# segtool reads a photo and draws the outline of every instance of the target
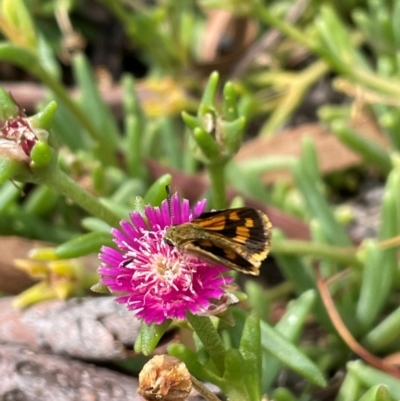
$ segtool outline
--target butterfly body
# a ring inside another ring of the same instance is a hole
[[[164,236],[165,242],[184,251],[210,261],[247,274],[258,275],[261,262],[267,257],[271,243],[271,230],[272,226],[266,214],[258,210],[248,207],[221,210],[203,213],[196,219],[191,222],[169,227]]]

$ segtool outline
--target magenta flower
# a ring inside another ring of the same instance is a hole
[[[164,242],[163,237],[167,227],[171,225],[171,219],[168,204],[164,199],[160,208],[147,206],[145,210],[146,221],[137,211],[130,214],[131,222],[123,220],[120,224],[121,230],[113,229],[112,233],[118,250],[106,246],[102,248],[99,256],[102,262],[98,270],[102,277],[100,282],[108,287],[111,291],[123,294],[115,300],[120,303],[126,303],[128,308],[147,324],[152,323],[161,324],[167,319],[185,319],[187,310],[194,314],[211,314],[213,309],[224,300],[226,285],[232,281],[231,277],[222,275],[228,270],[224,267],[219,265],[213,265],[199,258],[172,247]],[[206,200],[198,202],[191,212],[188,200],[181,200],[176,193],[171,199],[172,217],[172,224],[176,225],[191,221],[199,216],[204,211]]]

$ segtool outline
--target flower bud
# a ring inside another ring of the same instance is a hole
[[[218,74],[215,72],[211,74],[198,109],[198,116],[194,117],[186,113],[182,113],[182,117],[188,128],[192,131],[191,140],[191,151],[194,156],[206,164],[216,164],[225,163],[233,157],[239,149],[242,139],[243,132],[245,127],[245,118],[238,115],[236,95],[233,84],[229,82],[224,85],[224,101],[222,105],[222,112],[217,106],[215,100],[219,78]]]
[[[33,131],[31,126],[29,122],[26,117],[20,115],[16,117],[7,121],[3,121],[1,124],[1,137],[4,139],[17,144],[22,152],[27,156],[29,156],[32,149],[38,139]]]
[[[27,120],[20,116],[6,121],[0,119],[0,164],[8,167],[1,170],[0,183],[6,181],[7,179],[28,180],[29,175],[30,152],[37,139],[30,126]]]
[[[55,160],[56,148],[49,146],[49,132],[45,129],[49,124],[49,120],[52,120],[56,109],[56,104],[52,102],[36,115],[29,118],[25,115],[24,110],[17,105],[11,95],[7,93],[4,89],[0,88],[0,107],[3,111],[0,115],[0,164],[2,168],[0,172],[0,183],[10,179],[22,181],[35,181],[35,174],[48,167]]]

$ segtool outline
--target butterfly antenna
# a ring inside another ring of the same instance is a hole
[[[166,185],[165,190],[166,188],[167,198],[168,206],[171,223],[171,227],[173,224],[173,217],[172,208],[171,197],[170,186],[168,185]]]

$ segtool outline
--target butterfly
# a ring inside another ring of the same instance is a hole
[[[271,245],[271,232],[272,226],[268,217],[264,212],[248,207],[237,208],[213,211],[203,213],[193,221],[168,227],[164,236],[164,241],[168,244],[188,253],[209,261],[246,274],[259,275],[261,263],[268,255]]]

